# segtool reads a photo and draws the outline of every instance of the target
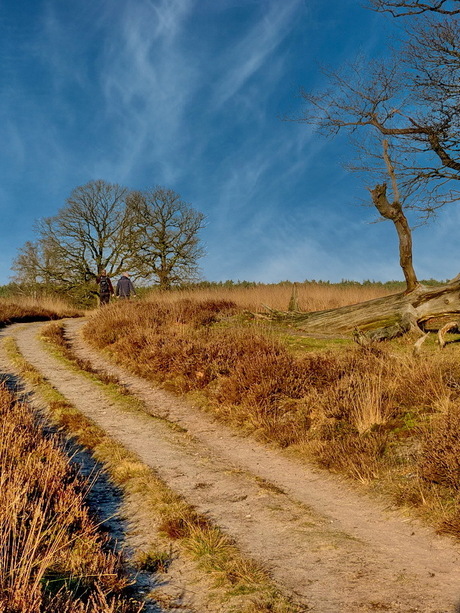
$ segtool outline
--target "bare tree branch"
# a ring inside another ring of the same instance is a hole
[[[331,88],[321,93],[301,92],[307,104],[305,112],[299,120],[315,125],[323,132],[335,134],[343,130],[365,138],[374,131],[384,137],[392,136],[398,138],[400,154],[395,160],[401,185],[409,192],[418,193],[416,203],[405,205],[420,210],[423,215],[430,214],[444,204],[459,197],[459,188],[447,184],[452,181],[456,183],[460,178],[460,29],[457,21],[451,20],[416,27],[404,53],[400,53],[398,58],[381,64],[367,62],[361,59],[341,72],[327,71]]]
[[[431,0],[427,1],[417,0],[370,0],[370,5],[372,9],[381,12],[387,12],[395,17],[399,17],[413,15],[419,15],[426,12],[437,13],[443,15],[453,15],[460,14],[460,4],[459,0]]]

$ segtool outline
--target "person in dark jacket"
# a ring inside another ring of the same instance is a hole
[[[99,276],[96,277],[96,281],[99,286],[99,291],[100,305],[107,305],[110,301],[110,297],[114,295],[114,289],[111,280],[108,276],[106,270],[102,270]]]
[[[124,272],[121,277],[117,283],[116,290],[116,297],[124,299],[128,299],[132,296],[136,296],[136,292],[133,284],[129,277],[129,273]]]

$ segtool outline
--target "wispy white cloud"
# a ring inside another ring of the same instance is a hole
[[[215,85],[213,100],[213,105],[218,108],[226,104],[230,98],[236,95],[261,68],[270,58],[274,61],[271,57],[279,45],[291,31],[291,27],[297,15],[301,0],[285,0],[281,3],[272,0],[269,4],[268,9],[250,29],[225,55],[221,61],[221,77]]]
[[[275,120],[271,124],[266,132],[262,131],[243,141],[231,154],[223,159],[211,184],[215,186],[213,195],[215,199],[212,211],[212,218],[217,230],[221,231],[225,228],[235,232],[241,228],[262,228],[271,235],[279,233],[279,218],[284,215],[291,226],[295,227],[296,223],[292,217],[296,209],[304,211],[303,226],[308,225],[308,217],[315,214],[310,212],[314,205],[315,191],[331,192],[335,183],[339,183],[347,173],[340,168],[328,168],[327,176],[328,187],[320,188],[318,183],[324,180],[324,176],[315,176],[314,168],[328,144],[324,140],[316,138],[311,131]]]
[[[193,96],[196,85],[196,68],[192,59],[181,52],[181,37],[186,20],[194,6],[194,2],[186,3],[176,0],[168,1],[164,0],[159,2],[127,3],[114,24],[115,36],[106,43],[100,67],[100,80],[106,106],[105,111],[111,124],[117,127],[117,137],[122,144],[117,153],[118,159],[109,160],[111,168],[115,162],[120,173],[126,177],[133,173],[136,164],[145,162],[145,156],[166,162],[173,157],[183,133],[187,105]],[[163,167],[166,180],[174,180],[175,172],[173,166],[166,163]]]
[[[160,180],[174,185],[196,166],[202,166],[211,141],[228,129],[228,118],[217,118],[219,108],[230,95],[240,92],[238,114],[241,119],[263,127],[267,120],[267,112],[256,99],[243,91],[245,83],[266,63],[264,80],[270,79],[270,89],[264,84],[265,97],[271,88],[275,89],[284,68],[283,58],[274,58],[273,54],[280,42],[288,35],[301,0],[287,0],[282,6],[272,1],[256,23],[249,24],[249,33],[228,52],[225,48],[213,49],[214,57],[209,58],[210,49],[196,49],[191,54],[184,46],[184,33],[197,6],[194,2],[176,2],[147,2],[136,5],[129,4],[112,25],[117,32],[106,44],[100,67],[100,80],[104,95],[105,111],[112,125],[117,125],[117,139],[122,145],[108,158],[96,162],[101,174],[115,166],[119,175],[128,178],[136,173],[136,166],[150,159],[154,165],[152,174],[160,175]],[[237,154],[221,164],[233,164],[228,176],[222,166],[220,179],[231,189],[232,181],[240,182],[243,190],[250,191],[255,175],[260,175],[270,163],[258,155],[258,162],[247,163],[259,146],[248,134],[248,142],[240,146],[236,143]],[[202,130],[197,137],[191,137],[197,125],[191,126],[190,121],[201,122]],[[217,83],[208,81],[213,75],[219,75]],[[267,134],[259,133],[259,144]],[[202,63],[203,53],[207,64]]]

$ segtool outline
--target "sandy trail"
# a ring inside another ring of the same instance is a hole
[[[277,584],[303,604],[304,610],[319,613],[355,613],[369,611],[451,613],[460,611],[460,546],[447,537],[441,537],[394,511],[384,508],[326,472],[309,468],[234,432],[183,401],[153,387],[151,383],[128,373],[86,346],[78,332],[82,321],[68,321],[67,330],[77,353],[92,362],[96,368],[115,374],[145,405],[145,414],[127,413],[85,377],[68,369],[44,349],[37,336],[41,324],[11,327],[9,331],[17,340],[21,353],[75,406],[154,469],[168,485],[235,538],[241,549],[267,566]],[[171,423],[180,425],[181,429],[171,427]]]

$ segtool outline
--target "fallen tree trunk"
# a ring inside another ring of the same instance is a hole
[[[422,333],[425,325],[430,319],[448,316],[454,316],[460,313],[460,275],[447,284],[436,288],[419,285],[412,291],[392,295],[348,306],[330,310],[306,313],[297,311],[283,312],[268,309],[270,319],[281,321],[307,333],[336,334],[354,335],[371,340],[383,340],[400,336],[412,330]]]

